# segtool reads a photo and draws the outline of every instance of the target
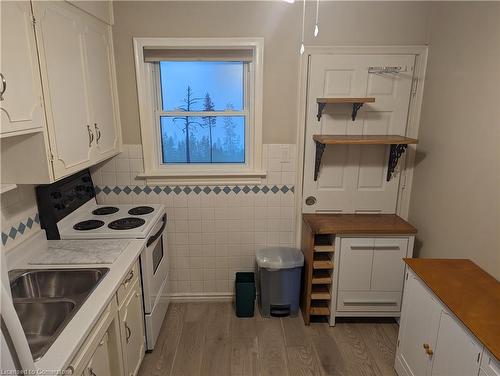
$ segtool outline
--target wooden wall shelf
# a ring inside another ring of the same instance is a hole
[[[417,144],[419,140],[397,135],[312,135],[316,145],[314,179],[316,181],[318,177],[322,158],[326,145],[390,145],[390,151],[388,163],[388,168],[386,180],[390,181],[397,165],[399,159],[405,151],[409,143],[410,144]]]
[[[351,116],[353,122],[357,115],[358,110],[362,107],[364,103],[371,103],[375,102],[375,97],[344,97],[328,98],[325,97],[321,98],[317,98],[318,109],[317,118],[319,122],[320,120],[324,109],[327,104],[352,104],[352,112]]]

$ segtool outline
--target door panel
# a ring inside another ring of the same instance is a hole
[[[479,367],[479,358],[482,348],[474,339],[472,335],[458,324],[452,316],[445,311],[442,311],[439,327],[438,336],[433,358],[432,371],[432,376],[467,375],[477,375]]]
[[[403,304],[399,335],[399,344],[396,356],[397,357],[396,368],[399,371],[403,371],[406,375],[417,376],[423,376],[429,373],[432,360],[432,357],[427,354],[423,346],[427,344],[433,349],[436,340],[441,312],[441,307],[416,277],[410,274],[405,286],[405,292],[403,298]]]
[[[6,85],[3,99],[0,103],[1,116],[0,127],[2,136],[14,132],[43,127],[43,117],[42,96],[36,48],[31,11],[30,1],[0,2],[1,12],[1,39],[2,49],[0,70],[6,81]]]
[[[373,266],[371,281],[371,291],[402,291],[403,285],[405,267],[402,259],[406,257],[408,240],[407,239],[383,238],[376,238],[375,240]]]
[[[84,34],[90,98],[90,105],[92,117],[92,126],[95,133],[96,150],[99,155],[98,158],[115,151],[118,142],[116,120],[115,116],[116,104],[114,99],[112,61],[112,53],[108,26],[97,21],[90,20],[86,20],[85,30]]]
[[[108,342],[108,333],[106,333],[101,341],[87,366],[87,370],[86,374],[89,376],[112,376],[110,361]]]
[[[77,9],[65,2],[34,2],[33,4],[37,25],[36,30],[40,48],[40,56],[42,71],[42,79],[46,95],[49,136],[54,157],[54,171],[57,178],[74,172],[88,165],[91,158],[91,149],[89,135],[90,118],[87,100],[88,96],[86,84],[84,56],[83,35],[81,16]]]
[[[311,138],[315,134],[358,135],[390,134],[405,135],[415,57],[410,55],[311,55],[309,63],[309,74],[305,140],[304,197],[313,196],[317,199],[316,204],[309,206],[304,203],[303,212],[327,211],[348,213],[368,212],[395,213],[399,182],[399,175],[386,182],[389,147],[385,145],[369,146],[352,145],[348,146],[332,145],[327,146],[324,153],[318,179],[314,181],[315,144]],[[359,110],[355,121],[351,120],[352,105],[327,105],[320,120],[316,120],[317,110],[316,97],[354,97],[375,96],[375,102],[366,104]],[[369,66],[403,66],[402,72],[395,74],[376,74],[367,72]]]
[[[342,238],[341,243],[341,247],[339,271],[339,290],[346,291],[351,291],[356,290],[365,291],[370,290],[373,256],[374,238]]]

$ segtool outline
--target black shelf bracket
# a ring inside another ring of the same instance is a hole
[[[356,121],[355,120],[357,116],[358,110],[362,107],[364,103],[352,103],[352,111],[351,115],[352,121]],[[326,103],[318,103],[318,107],[317,120],[320,121],[322,116],[323,111],[326,105]]]
[[[352,113],[351,115],[352,121],[355,121],[357,114],[358,110],[363,106],[363,103],[353,103],[352,108]]]
[[[314,177],[314,181],[317,181],[318,176],[321,163],[322,156],[324,152],[326,145],[320,142],[316,141],[315,142],[316,146],[315,161]]]
[[[408,146],[407,144],[393,144],[391,145],[390,146],[390,152],[388,164],[387,177],[386,179],[388,183],[391,179],[393,175],[399,159],[406,150]]]

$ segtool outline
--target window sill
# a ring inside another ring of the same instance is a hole
[[[139,173],[137,176],[138,179],[144,179],[148,185],[223,185],[221,184],[232,185],[250,184],[257,185],[262,183],[262,178],[265,178],[267,174],[266,171],[236,172],[202,172],[184,173],[176,172],[154,171],[148,171],[150,172]]]

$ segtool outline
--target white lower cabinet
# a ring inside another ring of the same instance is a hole
[[[402,258],[412,257],[413,237],[342,237],[340,241],[340,252],[336,256],[335,265],[338,265],[338,291],[336,295],[336,306],[337,316],[346,315],[352,312],[359,316],[363,312],[369,314],[375,312],[389,315],[393,312],[399,312],[404,279],[405,265]]]
[[[395,368],[399,376],[446,376],[457,375],[466,376],[478,375],[482,350],[482,346],[475,338],[439,301],[417,276],[410,271],[405,286],[403,302],[395,364]]]
[[[142,297],[140,284],[140,280],[137,278],[128,296],[125,300],[119,311],[121,334],[121,343],[124,362],[125,375],[129,376],[133,376],[137,375],[141,363],[144,356],[145,350],[144,317],[142,309]]]
[[[110,355],[108,345],[108,333],[107,331],[102,339],[99,343],[96,350],[93,355],[84,372],[84,375],[89,376],[113,376],[111,369]]]
[[[480,375],[487,376],[500,376],[500,361],[498,360],[487,351],[485,350],[482,356],[480,368],[480,371],[483,373]]]
[[[138,373],[145,351],[144,317],[142,307],[142,291],[139,276],[133,272],[139,270],[138,261],[125,276],[120,288],[122,295],[116,294],[95,325],[86,340],[65,370],[65,374],[83,376],[134,376]]]

